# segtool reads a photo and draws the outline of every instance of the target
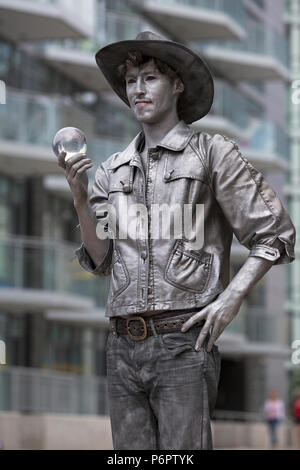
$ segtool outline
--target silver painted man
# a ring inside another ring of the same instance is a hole
[[[112,155],[97,168],[92,194],[88,198],[88,180],[86,172],[93,164],[86,155],[76,155],[65,163],[62,154],[59,160],[71,189],[80,224],[82,244],[76,251],[81,267],[96,275],[111,275],[106,315],[110,320],[110,330],[107,343],[107,373],[112,434],[114,449],[209,449],[213,448],[210,421],[216,400],[220,373],[220,353],[215,342],[229,323],[236,317],[244,297],[274,264],[288,263],[294,260],[295,228],[277,195],[264,178],[241,153],[236,143],[224,136],[193,131],[189,124],[200,119],[208,113],[213,102],[214,88],[213,78],[206,64],[195,52],[181,44],[166,40],[150,32],[143,32],[134,40],[117,42],[100,49],[96,55],[97,64],[116,93],[131,109],[142,129],[126,149]],[[231,283],[229,278],[230,254],[233,232],[242,245],[249,249],[249,256]],[[182,232],[174,231],[176,217],[157,216],[157,208],[164,203],[167,208],[192,208],[190,225],[182,218]],[[153,237],[158,221],[168,225],[170,236]],[[203,235],[201,246],[195,245],[195,237],[200,230]],[[200,224],[196,216],[199,205],[203,208]]]

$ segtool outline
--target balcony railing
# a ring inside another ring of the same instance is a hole
[[[55,292],[64,292],[84,296],[94,300],[96,305],[105,307],[108,291],[108,278],[95,276],[88,273],[82,269],[78,262],[74,252],[78,245],[70,243],[37,238],[33,237],[12,237],[9,239],[0,239],[0,288],[14,288],[37,289]]]
[[[251,311],[247,312],[244,308],[237,316],[225,329],[223,333],[227,333],[244,336],[249,342],[267,343],[271,344],[288,345],[289,325],[288,317],[269,314],[263,314],[259,312]]]
[[[47,4],[57,4],[61,2],[61,0],[24,0],[26,1],[33,2],[31,3]]]
[[[98,163],[106,159],[110,155],[126,147],[127,144],[120,140],[98,137],[93,134],[94,130],[95,116],[91,113],[67,99],[62,97],[53,97],[26,92],[19,92],[15,90],[8,89],[6,97],[6,106],[0,106],[0,139],[48,147],[52,152],[52,140],[55,134],[60,128],[68,126],[74,126],[81,129],[87,136],[88,144],[88,154],[92,159],[95,164],[94,169]]]
[[[196,9],[206,9],[211,11],[224,12],[229,16],[234,19],[240,24],[244,21],[244,10],[243,3],[235,0],[153,0],[157,3],[161,3],[165,6],[170,4],[170,8],[173,6],[183,6],[192,7]]]
[[[124,13],[121,14],[117,12],[111,11],[107,11],[105,17],[104,21],[104,25],[105,37],[100,31],[98,27],[97,38],[101,43],[110,43],[125,40],[132,40],[140,33],[142,25],[144,22],[141,17],[132,13],[128,14]]]
[[[194,43],[201,48],[205,47],[207,45],[216,45],[229,50],[253,53],[262,56],[269,56],[275,58],[282,64],[288,67],[289,54],[288,53],[288,42],[285,36],[284,36],[273,29],[265,25],[248,19],[245,25],[246,37],[244,40],[213,41],[208,42],[204,41]]]
[[[104,415],[108,415],[107,385],[105,377],[90,376],[46,370],[20,367],[2,367],[0,369],[0,411],[9,411],[43,413],[59,413]]]
[[[132,40],[139,34],[142,29],[145,29],[147,23],[139,16],[133,13],[119,13],[111,10],[104,12],[100,10],[97,17],[97,25],[94,38],[88,39],[68,39],[49,41],[42,41],[35,47],[42,50],[45,46],[54,45],[67,50],[78,50],[89,53],[94,55],[101,47],[114,42],[125,40]]]
[[[237,91],[232,87],[224,82],[218,81],[220,80],[215,80],[215,92],[213,105],[210,113],[227,118],[230,121],[243,130],[246,128],[248,119],[247,114],[247,100],[245,96]]]
[[[88,154],[94,162],[93,171],[89,172],[91,179],[99,163],[106,159],[112,154],[126,148],[129,141],[95,136],[94,131],[96,118],[94,114],[73,103],[68,99],[61,97],[53,97],[8,89],[5,106],[0,107],[0,139],[13,141],[21,144],[26,143],[47,147],[51,152],[52,139],[58,129],[67,126],[74,126],[80,128],[86,133],[88,141]],[[247,113],[249,103],[245,96],[226,83],[216,80],[215,85],[216,90],[211,115],[224,116],[240,128],[244,136],[242,144],[252,149],[268,153],[274,153],[288,160],[289,150],[289,140],[287,134],[273,122],[252,118]],[[108,106],[103,113],[110,112]],[[128,136],[128,140],[134,136]]]
[[[248,136],[244,137],[243,145],[255,150],[269,154],[275,154],[289,161],[289,138],[287,133],[275,123],[271,121],[263,120],[252,118],[248,124]]]
[[[226,83],[219,80],[215,80],[215,92],[214,101],[210,112],[210,116],[216,115],[227,118],[230,122],[235,124],[241,131],[242,139],[240,144],[252,150],[256,150],[268,154],[274,154],[288,160],[289,156],[289,138],[287,133],[275,123],[271,121],[263,120],[251,116],[248,110],[253,108],[253,103],[244,95]],[[256,112],[258,114],[259,108]]]

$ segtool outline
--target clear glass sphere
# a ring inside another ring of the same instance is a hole
[[[87,142],[84,133],[80,130],[74,127],[66,127],[59,130],[54,137],[52,145],[53,150],[57,158],[61,152],[66,152],[65,161],[66,161],[76,154],[81,153],[85,154],[87,150]]]

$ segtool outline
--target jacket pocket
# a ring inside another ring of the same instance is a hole
[[[119,192],[127,193],[131,193],[133,189],[134,167],[127,165],[122,165],[114,170],[111,174],[110,177],[108,193]]]
[[[130,282],[129,274],[125,264],[119,250],[115,247],[112,258],[112,268],[111,272],[110,291],[110,298],[113,302],[116,297],[120,295],[128,286]]]
[[[165,269],[165,279],[174,286],[184,290],[200,294],[205,291],[210,278],[213,255],[202,250],[189,250],[183,240],[177,240],[171,253]]]

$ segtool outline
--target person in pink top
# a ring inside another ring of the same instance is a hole
[[[298,449],[300,449],[300,388],[297,392],[293,402],[293,416],[295,420],[297,431],[297,441]]]
[[[269,429],[271,445],[272,448],[276,448],[278,443],[277,429],[280,422],[285,416],[285,407],[283,401],[279,399],[276,389],[270,389],[269,396],[266,400],[264,404],[264,417],[268,425]]]

